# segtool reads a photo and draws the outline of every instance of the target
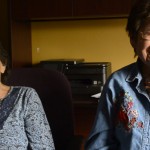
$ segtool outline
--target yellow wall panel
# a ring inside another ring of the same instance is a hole
[[[86,62],[107,62],[107,61],[112,63],[112,71],[116,70],[135,61],[134,57],[134,53],[132,48],[129,42],[128,36],[125,30],[126,23],[127,19],[103,19],[99,20],[78,20],[60,21],[38,22],[32,22],[32,58],[33,64],[39,63],[41,60],[56,59],[61,59],[59,58],[68,59],[75,59],[84,58]]]

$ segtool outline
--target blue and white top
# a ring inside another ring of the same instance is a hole
[[[55,149],[51,132],[43,107],[39,98],[39,97],[34,89],[26,87],[17,87],[13,86],[15,87],[11,87],[11,89],[6,97],[4,98],[2,103],[0,107],[0,150],[49,150],[53,150]]]
[[[115,72],[110,76],[105,85],[102,92],[99,102],[97,113],[93,127],[89,136],[86,142],[85,147],[86,150],[150,150],[150,96],[145,89],[143,80],[140,71],[139,64],[140,63],[136,62],[125,67]]]

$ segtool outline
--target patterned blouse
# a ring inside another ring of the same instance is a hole
[[[6,97],[5,97],[0,105],[0,150],[53,150],[55,149],[51,132],[43,107],[39,98],[39,97],[34,89],[26,87],[21,87],[13,86],[15,87],[11,87],[11,89]]]

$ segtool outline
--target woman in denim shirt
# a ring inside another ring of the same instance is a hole
[[[124,67],[117,71],[112,74],[107,81],[103,89],[99,102],[96,118],[93,127],[85,145],[85,150],[150,150],[150,0],[138,0],[135,4],[131,10],[128,20],[126,29],[129,35],[131,44],[137,57],[137,62]]]

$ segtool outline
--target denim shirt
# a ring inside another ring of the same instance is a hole
[[[125,67],[113,73],[106,82],[104,87],[99,101],[98,108],[94,124],[90,134],[86,142],[85,147],[86,150],[150,150],[150,98],[144,86],[138,63],[136,62]]]

